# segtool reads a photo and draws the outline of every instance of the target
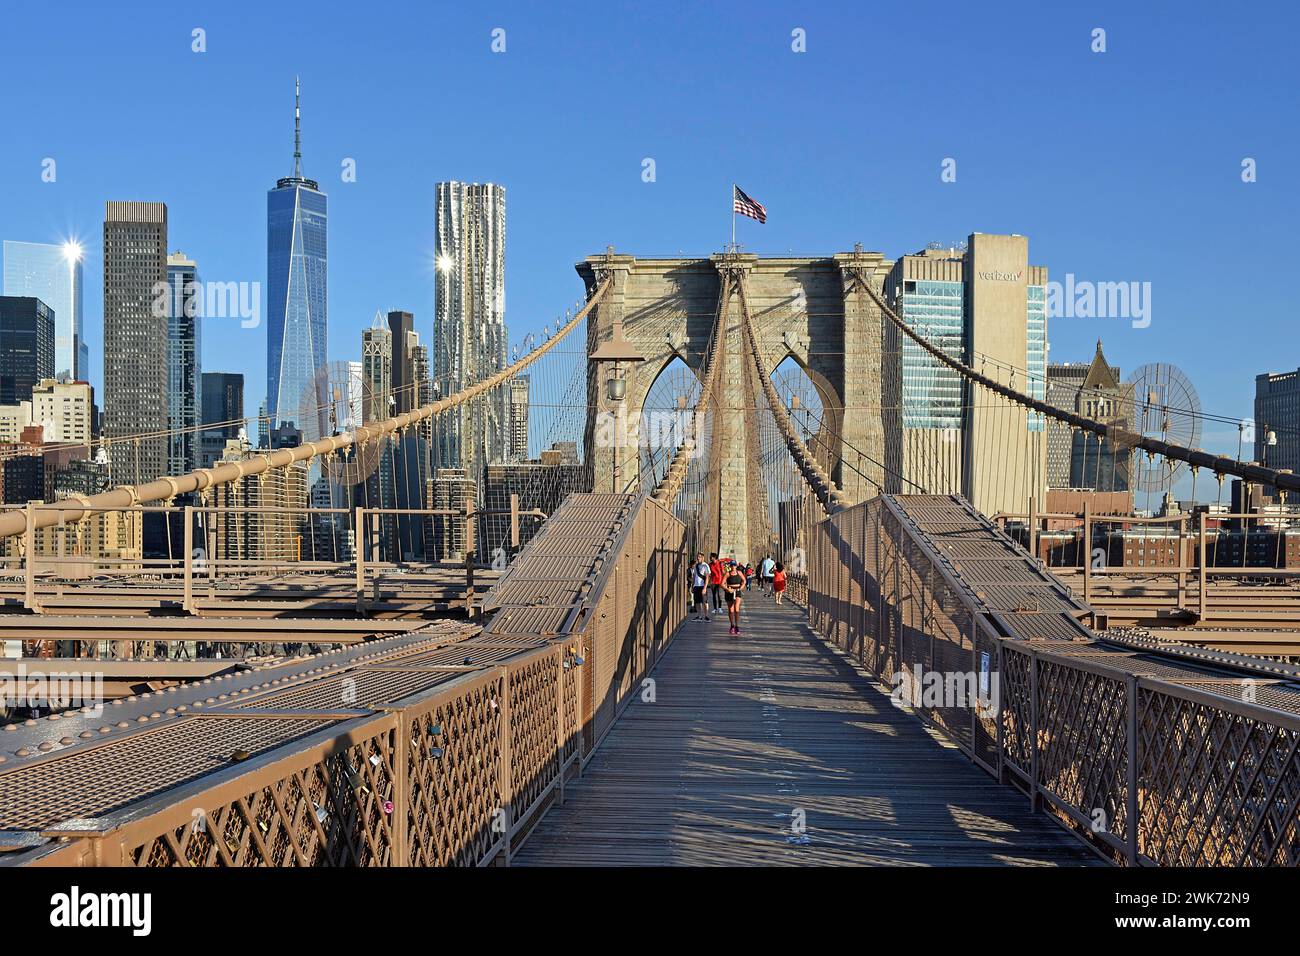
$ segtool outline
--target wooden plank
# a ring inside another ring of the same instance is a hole
[[[1032,813],[1027,800],[974,767],[962,752],[937,740],[915,717],[895,707],[877,685],[832,651],[805,625],[799,608],[775,608],[771,598],[752,591],[746,601],[741,637],[728,637],[725,617],[708,624],[686,620],[654,674],[655,702],[635,698],[581,778],[567,786],[565,805],[553,807],[512,860],[513,865],[1087,865],[1098,862],[1090,851],[1045,816]],[[802,834],[793,826],[800,813],[807,824]]]

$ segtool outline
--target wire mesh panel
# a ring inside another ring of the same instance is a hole
[[[826,518],[813,528],[808,595],[809,620],[828,640],[845,647],[845,634],[861,633],[864,664],[899,688],[916,709],[990,772],[1024,787],[1066,826],[1115,861],[1167,865],[1300,865],[1300,689],[1277,678],[1254,679],[1199,661],[1194,665],[1101,642],[1075,617],[1082,608],[1023,551],[958,498],[881,496]]]
[[[409,862],[411,866],[470,866],[483,862],[504,836],[501,812],[503,801],[501,768],[503,720],[500,703],[504,698],[504,672],[495,669],[487,677],[461,683],[453,692],[443,692],[406,713],[406,819]]]
[[[1138,791],[1139,851],[1146,860],[1165,866],[1300,866],[1300,764],[1297,760],[1300,729],[1242,707],[1227,710],[1219,703],[1180,694],[1144,681],[1137,694],[1142,749]]]
[[[1120,840],[1126,840],[1130,824],[1127,805],[1128,789],[1129,729],[1127,684],[1122,674],[1108,675],[1058,660],[1038,656],[1036,686],[1038,785],[1089,822],[1097,833],[1110,833]]]

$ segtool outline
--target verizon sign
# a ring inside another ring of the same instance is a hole
[[[994,270],[982,271],[977,273],[979,280],[992,281],[1019,282],[1023,274],[1023,270],[1014,272]]]

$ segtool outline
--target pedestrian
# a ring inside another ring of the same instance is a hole
[[[741,633],[739,628],[742,596],[745,588],[746,578],[744,572],[736,563],[732,567],[724,581],[724,587],[726,591],[728,615],[731,624],[730,633],[737,636]]]
[[[751,589],[755,576],[755,567],[751,564],[747,564],[744,570],[746,582],[745,585],[745,590],[747,591]]]
[[[724,574],[724,565],[716,553],[711,553],[709,562],[710,568],[710,576],[709,580],[713,610],[720,613],[724,610],[723,591],[722,585]]]
[[[776,564],[769,553],[759,564],[760,588],[765,591],[771,590],[772,581]]]
[[[692,567],[692,592],[695,614],[694,620],[707,622],[711,621],[707,593],[711,570],[709,565],[705,560],[702,552],[696,555],[695,562]]]
[[[782,596],[786,586],[786,575],[783,563],[775,563],[772,581],[773,592],[775,596],[775,603],[779,606],[782,602]]]

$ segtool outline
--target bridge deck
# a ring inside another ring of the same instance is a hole
[[[917,718],[895,707],[881,689],[831,650],[805,625],[800,608],[775,608],[771,598],[752,592],[745,605],[742,638],[728,637],[725,615],[708,624],[687,620],[654,674],[656,702],[634,701],[619,720],[581,779],[569,785],[566,804],[552,808],[514,858],[515,865],[1087,865],[1097,859],[1044,815],[1031,813],[1027,800],[974,767],[960,751],[931,735]],[[807,825],[803,840],[791,830],[793,811],[803,810]]]

